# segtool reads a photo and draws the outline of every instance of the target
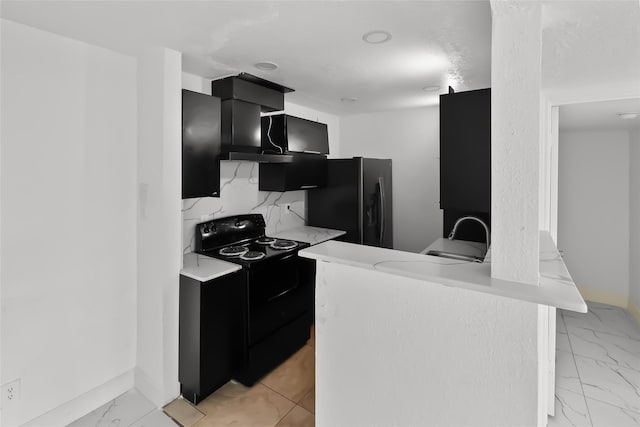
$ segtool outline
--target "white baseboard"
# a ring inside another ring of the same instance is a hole
[[[165,394],[150,378],[143,370],[136,366],[135,371],[135,387],[148,399],[159,408],[163,407],[177,396],[170,399],[165,398]]]
[[[114,399],[134,387],[134,377],[133,368],[107,382],[48,412],[26,423],[21,427],[39,427],[62,426],[67,425]]]
[[[609,305],[620,307],[627,309],[628,308],[629,300],[627,296],[612,292],[594,288],[579,287],[578,289],[585,300]]]
[[[629,299],[628,310],[635,319],[640,323],[640,308],[639,306],[635,304],[633,300]]]
[[[640,307],[634,303],[634,301],[626,296],[611,292],[598,289],[579,287],[578,289],[585,300],[619,307],[623,308],[629,311],[629,312],[640,324]]]

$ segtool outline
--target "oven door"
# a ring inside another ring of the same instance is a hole
[[[250,268],[248,284],[248,315],[249,319],[248,338],[248,344],[252,345],[269,336],[283,326],[302,315],[312,311],[314,294],[313,277],[313,264],[306,259],[301,259],[295,253],[276,260],[271,260],[254,265]]]

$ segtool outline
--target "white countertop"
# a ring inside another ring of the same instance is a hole
[[[489,253],[484,263],[475,263],[394,250],[335,241],[329,241],[300,251],[298,255],[322,261],[331,262],[423,280],[428,282],[461,288],[523,300],[578,312],[587,312],[587,307],[568,272],[560,255],[548,232],[540,232],[540,281],[538,286],[492,278]]]
[[[183,256],[183,267],[180,274],[202,282],[205,282],[242,269],[240,265],[231,263],[207,256],[194,253],[188,253]]]
[[[190,253],[183,256],[183,267],[179,274],[204,282],[242,269],[240,265],[231,263],[214,258],[194,253]],[[289,239],[309,243],[313,245],[330,240],[345,234],[345,231],[307,226],[301,226],[293,229],[283,231],[271,236],[282,239]]]
[[[271,236],[276,238],[294,240],[302,242],[310,243],[312,246],[335,238],[347,233],[341,230],[337,230],[308,226],[301,226],[299,227],[279,232]]]

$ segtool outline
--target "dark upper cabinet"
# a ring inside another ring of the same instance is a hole
[[[222,101],[222,140],[224,153],[231,152],[258,153],[261,149],[261,134],[260,105],[244,101],[231,99]]]
[[[328,132],[328,128],[326,124],[293,116],[286,114],[275,114],[261,117],[262,145],[263,152],[286,153],[296,152],[301,153],[329,154]]]
[[[491,93],[489,88],[471,91],[440,95],[440,209],[489,213],[491,205]]]
[[[183,89],[182,96],[182,199],[209,196],[219,197],[220,185],[220,170],[219,166],[221,149],[221,102],[219,98]]]
[[[259,166],[259,191],[276,191],[280,192],[306,189],[324,187],[327,181],[327,160],[325,156],[316,154],[311,154],[295,153],[291,163],[261,163]]]

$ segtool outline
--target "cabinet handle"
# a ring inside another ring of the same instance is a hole
[[[307,189],[316,188],[319,186],[317,185],[303,185],[298,188],[303,189]]]
[[[384,181],[382,176],[378,178],[379,191],[379,195],[380,211],[379,209],[380,233],[379,242],[381,246],[384,238],[385,224],[385,202]]]
[[[281,297],[297,289],[297,285],[284,291],[278,294],[267,299],[267,302],[271,302],[276,299]]]

